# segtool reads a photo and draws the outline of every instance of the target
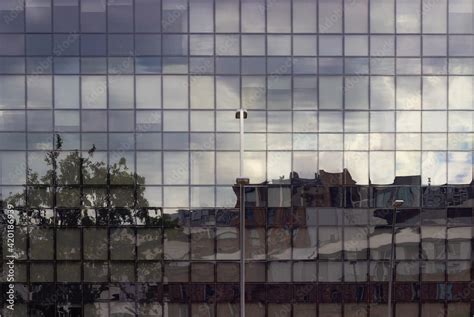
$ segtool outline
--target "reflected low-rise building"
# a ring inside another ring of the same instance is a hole
[[[473,260],[474,6],[472,0],[0,0],[0,199],[3,210],[0,227],[3,236],[0,302],[1,314],[7,316],[8,264],[8,203],[15,208],[15,316],[201,316],[205,317],[238,316],[240,308],[240,207],[245,207],[246,233],[246,316],[267,317],[386,317],[393,227],[395,231],[393,317],[470,317],[474,312],[472,289]],[[239,174],[240,128],[235,109],[246,109],[244,175]],[[241,176],[250,179],[242,198],[235,179]],[[394,217],[393,201],[404,200]]]

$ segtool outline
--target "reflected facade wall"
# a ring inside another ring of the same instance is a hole
[[[239,126],[234,117],[236,108],[247,108],[245,171],[252,184],[264,184],[260,190],[249,189],[247,204],[249,252],[249,284],[249,316],[291,316],[353,316],[354,311],[382,316],[386,302],[387,254],[385,238],[390,231],[390,203],[397,197],[406,201],[397,232],[397,276],[396,314],[470,316],[472,251],[474,84],[474,3],[470,0],[3,0],[0,4],[0,200],[14,204],[21,211],[18,221],[19,264],[18,291],[22,309],[32,314],[62,312],[68,302],[71,316],[110,316],[130,311],[139,315],[192,316],[228,316],[238,312],[238,219],[235,208],[240,202],[232,187],[239,172]]]

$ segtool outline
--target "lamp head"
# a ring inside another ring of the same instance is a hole
[[[398,200],[393,201],[392,205],[394,208],[398,208],[402,206],[404,204],[404,200],[399,199],[401,200],[396,199]]]
[[[241,113],[242,111],[243,113],[243,119],[247,119],[247,117],[248,115],[246,110],[245,110],[240,109],[236,111],[235,115],[235,119],[240,119]]]

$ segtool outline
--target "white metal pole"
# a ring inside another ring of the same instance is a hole
[[[245,144],[244,135],[244,119],[245,112],[242,108],[239,110],[240,114],[239,118],[240,120],[240,250],[240,305],[240,316],[245,317],[245,252],[245,217],[244,184],[243,180],[244,176],[244,148]]]
[[[397,211],[397,207],[395,207],[393,211],[392,219],[392,223],[391,246],[389,268],[389,276],[388,295],[387,316],[390,317],[392,316],[392,295],[393,283],[394,269],[395,247],[395,232],[396,234],[395,227],[396,217]]]
[[[240,178],[243,178],[245,174],[244,171],[244,148],[245,144],[244,135],[244,109],[241,108],[239,111],[240,113]]]

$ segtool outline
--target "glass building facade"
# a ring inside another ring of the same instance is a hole
[[[3,210],[0,220],[3,237],[0,306],[4,316],[239,316],[239,206],[246,209],[246,316],[267,317],[386,317],[392,228],[395,227],[394,317],[469,317],[474,313],[473,258],[474,0],[0,0],[0,198]],[[235,109],[246,108],[244,175],[251,180],[242,198],[235,183],[239,173],[239,121],[235,119]],[[9,264],[9,255],[15,254],[15,312],[8,310]],[[15,248],[8,246],[8,203],[15,209]],[[392,201],[403,198],[404,205],[395,212]]]

